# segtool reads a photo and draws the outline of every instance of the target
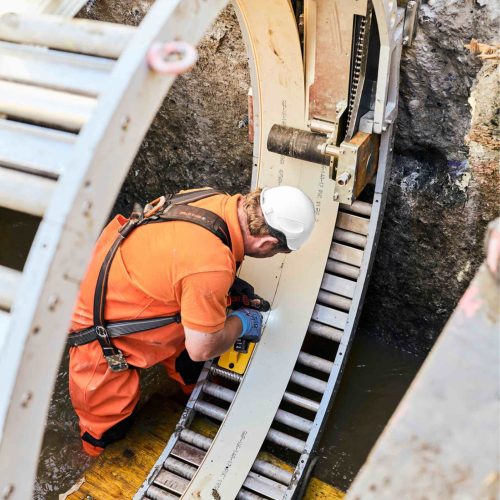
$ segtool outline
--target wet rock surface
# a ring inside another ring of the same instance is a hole
[[[487,62],[481,70],[482,61],[469,53],[463,46],[473,38],[492,43],[496,34],[495,2],[439,1],[422,4],[419,17],[419,31],[412,47],[403,51],[401,70],[400,102],[395,144],[395,152],[381,237],[360,328],[382,337],[408,351],[423,352],[431,347],[484,257],[482,245],[487,222],[497,216],[499,195],[498,155],[494,151],[498,128],[498,77],[495,62]],[[472,86],[475,105],[472,110],[469,101]]]
[[[494,138],[493,85],[482,88],[483,80],[494,80],[494,75],[483,78],[476,84],[473,128],[466,143],[471,121],[471,108],[468,101],[481,62],[463,47],[472,37],[490,43],[496,35],[495,1],[489,0],[430,0],[421,6],[418,35],[412,47],[404,51],[401,69],[400,110],[397,125],[396,148],[381,239],[360,328],[412,352],[424,352],[430,348],[483,258],[482,241],[487,222],[496,216],[498,199],[498,171],[490,142],[486,144],[477,137],[484,137],[484,123]],[[232,193],[248,189],[251,175],[251,148],[247,140],[246,118],[249,77],[245,49],[233,10],[229,6],[201,42],[199,63],[194,70],[176,81],[146,137],[122,189],[114,211],[129,212],[134,201],[152,199],[160,193],[204,185],[211,185]],[[101,20],[137,24],[153,2],[144,0],[123,3],[116,0],[90,2],[80,15]]]

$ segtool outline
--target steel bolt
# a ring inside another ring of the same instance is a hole
[[[337,182],[340,186],[344,186],[351,178],[351,174],[347,172],[343,172],[339,177],[337,180]]]
[[[14,491],[14,485],[12,484],[8,484],[2,491],[1,493],[2,497],[3,500],[7,500],[11,496]]]
[[[89,200],[85,200],[82,204],[82,212],[84,216],[89,216],[92,206],[92,202]]]
[[[339,198],[339,194],[338,193],[334,193],[333,199],[336,200]]]
[[[48,300],[48,307],[50,311],[54,311],[59,303],[59,298],[58,296],[54,294],[55,295],[51,295]]]
[[[24,408],[26,408],[33,397],[33,393],[30,391],[26,391],[21,397],[21,406]]]

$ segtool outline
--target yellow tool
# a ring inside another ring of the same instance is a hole
[[[221,367],[235,372],[242,375],[245,371],[248,363],[250,359],[252,353],[255,347],[255,343],[249,343],[247,352],[238,352],[232,347],[226,352],[219,357],[218,364]]]

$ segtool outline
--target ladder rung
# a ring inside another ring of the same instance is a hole
[[[343,331],[324,324],[313,321],[310,321],[308,329],[308,333],[322,337],[338,343],[342,340]]]
[[[172,492],[176,493],[180,495],[184,492],[188,485],[189,481],[178,476],[170,472],[165,470],[161,470],[154,480],[154,483],[165,488]]]
[[[76,139],[76,135],[68,132],[64,132],[28,124],[0,119],[0,164],[6,165],[22,170],[54,177],[61,175],[67,165]]]
[[[364,236],[368,235],[369,219],[346,213],[339,211],[336,222],[336,227],[359,234]]]
[[[153,500],[178,500],[179,496],[168,492],[154,485],[150,485],[147,490],[145,499],[146,498]]]
[[[78,131],[89,118],[96,102],[93,98],[22,84],[0,81],[0,113],[40,123],[44,123],[70,130]]]
[[[364,249],[367,243],[367,237],[357,233],[338,228],[335,228],[334,233],[333,239],[337,242],[344,243]]]
[[[281,423],[298,430],[308,433],[310,431],[313,422],[309,420],[291,413],[284,410],[278,409],[275,417],[275,421]],[[203,389],[205,393],[227,402],[231,403],[235,396],[236,392],[232,390],[210,382],[205,382]]]
[[[299,364],[321,371],[329,375],[333,367],[333,362],[311,354],[302,351],[299,353],[298,360]]]
[[[342,204],[340,206],[342,211],[345,211],[368,217],[371,215],[372,207],[370,203],[359,201],[353,201],[352,205]]]
[[[352,304],[352,300],[347,298],[324,290],[320,290],[318,294],[317,301],[322,304],[344,311],[349,311]]]
[[[317,304],[316,305],[313,312],[312,319],[333,327],[343,330],[346,324],[348,316],[345,312],[339,311],[335,309]]]
[[[41,217],[42,217],[49,203],[56,183],[53,180],[29,174],[22,172],[18,172],[4,167],[0,167],[0,206]]]
[[[17,294],[22,273],[19,271],[0,265],[0,308],[5,309],[9,309],[11,308]]]
[[[335,260],[346,263],[350,265],[360,267],[362,262],[363,255],[363,251],[355,248],[338,243],[334,242],[331,247],[329,257]]]
[[[253,471],[287,485],[292,481],[292,474],[286,470],[260,459],[256,459],[252,467]],[[189,429],[183,429],[180,434],[180,439],[196,447],[198,447],[205,451],[208,450],[212,443],[212,439],[208,438]]]
[[[92,96],[97,96],[101,91],[115,63],[107,59],[57,51],[39,47],[28,46],[4,42],[0,42],[0,79],[71,92]]]
[[[80,19],[65,19],[58,16],[43,15],[31,16],[22,14],[11,13],[0,16],[0,39],[6,41],[44,46],[61,50],[117,59],[121,54],[136,31],[136,28],[119,24]]]
[[[190,444],[186,443],[182,441],[177,441],[171,452],[172,456],[179,458],[192,465],[199,466],[201,463],[205,455],[205,451]]]
[[[354,266],[341,262],[332,259],[328,259],[326,267],[326,271],[330,273],[336,274],[344,277],[349,278],[356,280],[359,277],[360,271],[359,267]]]
[[[287,487],[270,479],[262,476],[254,472],[249,472],[249,473],[243,484],[244,487],[266,497],[274,499],[282,499],[286,492]]]
[[[326,273],[325,273],[322,280],[321,288],[329,292],[344,296],[344,297],[353,298],[356,286],[356,282],[348,279]]]

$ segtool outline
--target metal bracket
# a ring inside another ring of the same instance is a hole
[[[338,163],[336,173],[336,181],[334,197],[335,201],[342,203],[351,205],[357,198],[368,182],[372,180],[377,170],[378,158],[379,136],[375,134],[368,134],[364,132],[358,132],[351,141],[345,141],[341,144],[338,156]]]
[[[403,36],[402,43],[404,47],[408,47],[412,46],[413,41],[416,35],[418,23],[418,13],[420,6],[420,0],[410,0],[406,6],[404,23],[403,32]]]

